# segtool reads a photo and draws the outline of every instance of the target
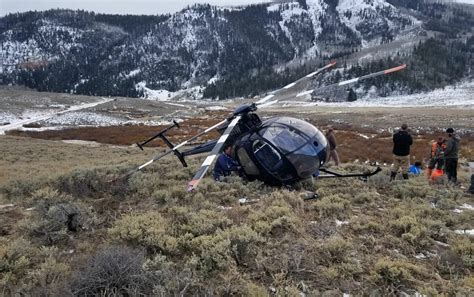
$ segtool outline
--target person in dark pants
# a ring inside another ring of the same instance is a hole
[[[444,150],[445,164],[445,168],[448,179],[449,182],[456,183],[457,181],[457,169],[459,153],[460,143],[460,137],[455,132],[453,128],[449,128],[445,131],[448,133],[448,138],[446,142],[446,146]]]
[[[393,147],[394,163],[391,171],[391,175],[390,180],[395,180],[395,179],[400,168],[401,169],[403,178],[408,180],[408,172],[410,164],[410,147],[413,143],[412,137],[408,132],[408,128],[407,124],[402,124],[401,128],[398,132],[393,135]]]
[[[331,159],[334,160],[336,166],[337,166],[341,163],[340,162],[336,148],[337,144],[336,143],[336,139],[334,133],[334,129],[331,127],[329,127],[327,134],[326,132],[326,137],[328,141],[330,147],[329,158],[328,163]]]
[[[223,153],[219,156],[217,160],[214,168],[213,173],[214,180],[219,181],[220,181],[222,177],[229,176],[233,171],[238,172],[241,168],[238,162],[231,157],[232,151],[232,145],[228,144],[225,144],[224,147]]]

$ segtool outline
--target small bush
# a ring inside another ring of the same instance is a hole
[[[144,269],[145,258],[143,251],[135,250],[122,246],[112,246],[100,250],[87,261],[84,267],[80,270],[76,271],[71,282],[71,290],[73,295],[82,296],[121,296],[125,295],[132,296],[152,295],[153,291],[153,285],[154,283],[152,275]]]
[[[427,278],[427,273],[424,268],[415,265],[408,262],[397,260],[392,260],[385,258],[377,260],[374,266],[372,278],[376,284],[393,290],[393,292],[397,289],[408,288],[413,287],[418,277],[419,278]]]
[[[350,204],[348,199],[339,195],[329,195],[331,196],[324,197],[320,200],[316,201],[313,205],[313,209],[319,213],[319,218],[329,218],[327,217],[337,218],[341,219],[345,217],[345,211]]]
[[[166,253],[172,254],[177,252],[178,244],[176,238],[169,235],[167,230],[168,226],[166,220],[157,212],[151,211],[143,214],[133,215],[127,215],[117,220],[113,227],[109,229],[109,233],[115,240],[123,240],[132,244],[144,246],[145,248]]]
[[[325,256],[322,258],[331,263],[341,263],[345,261],[347,256],[353,248],[351,244],[345,238],[337,237],[332,237],[325,241],[320,247],[321,253]]]
[[[9,184],[0,188],[0,193],[6,198],[10,200],[24,199],[32,194],[35,190],[39,188],[42,183],[35,180],[15,180]]]
[[[371,218],[367,216],[362,216],[360,217],[352,218],[349,225],[352,230],[358,234],[377,234],[381,233],[384,229],[384,225],[381,224],[372,218]]]
[[[39,240],[44,245],[53,245],[65,243],[69,240],[68,232],[76,232],[81,229],[85,221],[84,212],[79,209],[75,204],[69,203],[50,203],[49,201],[45,200],[37,206],[36,212],[36,219],[31,219],[23,222],[23,228],[27,230],[30,236]]]
[[[172,229],[174,230],[174,234],[181,235],[188,233],[198,236],[208,234],[212,234],[220,229],[222,230],[231,225],[232,221],[226,217],[219,211],[216,209],[203,209],[196,212],[184,207],[174,207],[169,210],[172,221]]]
[[[276,236],[280,236],[287,232],[298,232],[298,226],[300,223],[297,217],[290,206],[285,202],[281,200],[273,200],[271,205],[262,210],[255,211],[249,215],[250,225],[256,231],[261,234],[270,234]]]
[[[464,237],[457,237],[452,244],[452,251],[456,253],[461,259],[464,266],[470,269],[474,269],[474,242],[470,238]]]
[[[31,243],[23,239],[18,239],[8,244],[2,243],[0,246],[0,288],[7,289],[11,289],[19,280],[25,276],[30,268],[34,266],[34,259],[38,252],[31,244]]]

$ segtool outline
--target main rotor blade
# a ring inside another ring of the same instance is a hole
[[[265,97],[254,103],[258,106],[265,103],[266,102],[276,96],[279,92],[291,89],[292,88],[296,85],[305,80],[307,80],[327,69],[334,66],[336,63],[336,61],[331,61],[330,63],[323,67],[299,79],[291,83],[280,89],[275,90]]]
[[[219,153],[222,147],[232,131],[237,124],[241,118],[241,116],[236,116],[228,126],[225,131],[221,136],[212,150],[210,154],[206,158],[202,164],[200,169],[196,173],[193,178],[188,184],[188,192],[195,190],[200,182],[215,159]]]
[[[160,159],[171,153],[176,150],[194,140],[203,135],[208,133],[222,125],[226,123],[228,120],[226,119],[210,127],[196,135],[187,140],[160,154],[155,157],[149,161],[145,163],[133,170],[132,170],[120,178],[127,178],[133,174],[141,170],[147,166]]]
[[[373,73],[359,77],[333,84],[319,88],[308,90],[300,93],[295,97],[299,97],[313,93],[314,91],[318,91],[330,88],[337,86],[342,86],[352,84],[366,79],[371,78],[382,75],[384,75],[399,71],[404,69],[408,66],[405,64],[385,70]]]

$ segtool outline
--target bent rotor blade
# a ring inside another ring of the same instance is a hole
[[[336,61],[331,61],[330,63],[323,67],[299,79],[291,83],[280,89],[275,90],[265,97],[261,99],[255,103],[257,106],[261,105],[265,103],[269,100],[273,98],[279,93],[282,91],[288,90],[292,88],[303,81],[308,80],[314,76],[329,68],[334,66],[336,63]]]
[[[193,178],[188,184],[188,192],[195,190],[198,185],[215,159],[219,153],[222,147],[229,136],[233,129],[237,124],[241,118],[241,116],[236,116],[228,126],[225,131],[221,136],[212,150],[210,154],[206,158],[200,168],[196,173]]]
[[[305,92],[298,93],[296,97],[299,97],[313,93],[314,91],[318,91],[331,88],[337,86],[342,86],[352,84],[366,79],[371,78],[382,75],[384,75],[399,71],[405,69],[408,65],[404,64],[402,65],[385,70],[373,73],[359,77],[340,82],[319,88],[305,91]]]
[[[226,119],[210,127],[189,139],[160,154],[149,161],[130,171],[119,178],[116,180],[120,179],[124,179],[129,177],[135,173],[141,170],[147,166],[160,159],[171,153],[176,150],[203,135],[208,133],[222,125],[226,123],[228,120]]]

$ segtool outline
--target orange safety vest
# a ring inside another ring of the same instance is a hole
[[[444,154],[444,150],[446,146],[444,143],[440,145],[436,142],[435,141],[432,145],[431,150],[431,157],[434,158],[438,158],[443,156]]]

